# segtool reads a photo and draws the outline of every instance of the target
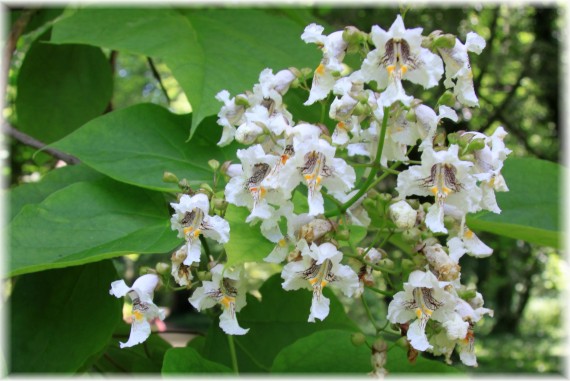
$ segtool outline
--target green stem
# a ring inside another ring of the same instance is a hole
[[[341,207],[336,210],[330,211],[324,214],[326,218],[327,217],[331,217],[343,213],[351,206],[361,198],[370,188],[374,181],[376,175],[376,171],[371,170],[369,175],[365,182],[357,193],[350,199],[346,202]],[[375,158],[373,162],[372,161],[373,166],[379,166],[382,154],[385,138],[389,116],[389,108],[385,106],[384,111],[384,115],[378,143],[377,153]],[[388,176],[388,173],[383,174]]]
[[[239,374],[238,364],[237,359],[233,337],[232,335],[227,335],[228,339],[230,353],[232,365],[232,369],[234,370],[234,373]]]
[[[377,288],[370,286],[364,286],[367,288],[371,290],[372,291],[385,296],[393,296],[394,294],[394,293],[387,291],[381,290]]]
[[[365,309],[369,319],[374,327],[376,332],[379,332],[379,327],[376,323],[374,318],[368,305],[364,297],[364,293],[363,293],[360,298],[363,305]]]

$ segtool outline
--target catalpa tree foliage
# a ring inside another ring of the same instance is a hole
[[[37,32],[18,74],[17,120],[26,132],[26,110],[37,91],[27,90],[27,78],[46,78],[33,67],[62,55],[79,67],[78,72],[51,68],[61,88],[52,94],[73,106],[45,123],[38,108],[33,126],[42,126],[43,149],[72,157],[71,164],[50,172],[37,184],[24,184],[10,192],[8,276],[12,279],[9,339],[10,373],[144,372],[181,373],[358,373],[377,377],[408,372],[455,372],[477,366],[477,340],[480,321],[494,318],[476,284],[462,280],[461,265],[466,255],[483,260],[495,251],[476,234],[482,231],[557,246],[558,232],[535,218],[524,177],[544,178],[545,184],[557,181],[557,168],[540,161],[513,158],[504,141],[509,129],[447,131],[445,127],[476,116],[479,102],[470,61],[485,49],[486,40],[473,31],[461,36],[452,31],[425,31],[421,25],[409,25],[401,13],[391,23],[362,30],[352,25],[336,31],[317,21],[300,25],[289,18],[265,11],[240,9],[110,9],[85,7],[64,10]],[[165,63],[187,96],[193,112],[181,116],[153,103],[138,104],[104,113],[113,90],[105,53],[137,53]],[[173,347],[159,334],[178,330],[198,334],[182,346]],[[93,100],[75,99],[71,90],[80,78],[91,83]],[[133,258],[153,258],[133,272]]]

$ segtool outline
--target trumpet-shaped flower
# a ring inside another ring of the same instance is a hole
[[[441,322],[446,322],[452,318],[454,309],[453,296],[443,289],[449,282],[439,282],[435,276],[429,271],[422,271],[416,270],[411,273],[407,282],[404,283],[404,290],[395,294],[393,300],[389,305],[387,319],[393,323],[398,323],[402,324],[412,321],[407,332],[407,337],[411,344],[416,350],[423,351],[433,347],[428,341],[425,331],[426,325],[430,319]]]
[[[478,99],[475,93],[473,82],[473,76],[468,55],[468,51],[478,54],[485,48],[486,44],[485,40],[475,32],[468,32],[465,45],[457,38],[453,48],[439,48],[438,50],[445,64],[445,73],[446,77],[444,84],[446,88],[454,87],[454,93],[459,101],[463,104],[470,107],[474,107],[478,106]]]
[[[329,193],[334,194],[341,193],[345,193],[351,190],[354,185],[356,177],[355,170],[342,159],[334,157],[336,149],[323,139],[316,138],[314,135],[308,135],[301,139],[294,136],[293,141],[295,156],[282,168],[280,176],[284,179],[283,182],[288,184],[287,186],[295,185],[302,181],[307,185],[308,191],[309,215],[314,216],[324,213],[324,201],[321,191],[321,187],[326,187]]]
[[[309,98],[304,104],[310,105],[317,101],[325,98],[333,88],[336,81],[336,77],[340,76],[340,73],[343,69],[342,61],[346,53],[347,45],[342,36],[344,31],[338,31],[326,36],[321,33],[325,30],[322,26],[315,24],[310,24],[305,29],[300,38],[307,43],[315,43],[321,48],[323,55],[321,62],[315,71]]]
[[[195,262],[199,262],[200,258],[201,244],[199,238],[200,235],[213,239],[220,243],[226,243],[229,239],[229,233],[230,227],[228,222],[219,216],[209,216],[209,202],[208,198],[205,194],[199,193],[191,197],[185,194],[183,194],[178,203],[170,203],[175,212],[171,219],[171,224],[172,230],[178,230],[178,238],[184,238],[187,242],[187,256],[183,263],[188,266]]]
[[[225,189],[226,200],[230,203],[239,206],[246,206],[251,212],[245,222],[252,222],[254,218],[265,219],[269,219],[275,213],[275,209],[268,203],[279,205],[290,198],[290,193],[286,194],[283,192],[283,188],[274,188],[268,185],[264,181],[279,160],[278,156],[266,154],[261,145],[255,145],[246,149],[238,150],[237,155],[242,163],[242,171],[239,175],[232,177]]]
[[[250,329],[244,329],[239,326],[236,315],[246,304],[245,294],[241,287],[241,269],[229,270],[224,271],[223,265],[219,264],[211,269],[212,280],[203,282],[202,286],[197,288],[189,300],[193,307],[200,311],[203,309],[211,308],[217,304],[221,305],[223,311],[220,316],[219,327],[226,333],[232,335],[242,335],[247,333]]]
[[[330,300],[322,294],[324,286],[330,285],[331,287],[339,289],[348,297],[352,296],[359,288],[359,282],[357,274],[348,266],[340,264],[342,258],[342,254],[332,243],[324,243],[319,246],[314,243],[309,246],[305,244],[302,250],[302,260],[291,262],[284,267],[281,275],[284,280],[282,285],[285,290],[294,290],[302,288],[309,288],[313,290],[313,297],[308,321],[313,322],[317,319],[323,320],[329,315],[329,310]]]
[[[183,264],[187,257],[187,252],[188,246],[184,245],[174,253],[171,258],[172,263],[171,274],[177,283],[181,286],[188,286],[193,278],[190,265]]]
[[[454,206],[464,214],[479,211],[482,194],[481,190],[476,184],[476,180],[470,173],[471,162],[461,161],[458,157],[458,145],[452,145],[446,150],[435,151],[429,147],[425,149],[422,155],[421,165],[411,167],[398,175],[396,191],[397,190],[400,198],[404,198],[410,195],[429,196],[435,196],[436,201],[428,210],[425,223],[431,231],[447,233],[447,229],[443,226],[444,205],[448,204]]]
[[[406,29],[402,19],[399,14],[388,32],[377,26],[373,26],[370,36],[376,48],[369,52],[362,65],[362,75],[367,82],[376,81],[379,89],[386,89],[380,96],[380,104],[385,107],[390,105],[397,101],[401,101],[404,105],[409,106],[413,98],[405,93],[401,81],[405,79],[421,85],[426,89],[437,85],[443,73],[443,64],[440,58],[426,49],[421,47],[422,37],[421,38],[422,28]]]
[[[159,280],[158,276],[154,274],[147,274],[137,278],[130,289],[123,280],[118,280],[111,283],[110,294],[118,298],[122,297],[128,294],[132,302],[132,322],[130,336],[126,343],[120,342],[120,348],[130,347],[143,342],[148,338],[151,332],[151,328],[150,323],[156,319],[163,320],[165,317],[165,311],[154,304],[153,300],[154,289],[157,287]]]

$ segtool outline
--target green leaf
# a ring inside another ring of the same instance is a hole
[[[111,66],[100,48],[82,45],[52,45],[38,41],[33,43],[24,60],[18,76],[17,85],[16,111],[19,129],[45,143],[50,143],[65,136],[91,119],[103,113],[110,101],[113,87]]]
[[[559,247],[564,237],[559,225],[561,207],[559,190],[560,180],[563,176],[564,168],[556,163],[532,158],[511,158],[506,160],[502,172],[510,192],[496,192],[497,202],[502,211],[499,215],[485,211],[472,216],[468,216],[467,223],[470,228],[489,232],[546,246]]]
[[[352,344],[351,337],[353,332],[341,330],[323,330],[302,338],[296,341],[279,352],[274,361],[271,371],[275,373],[337,373],[341,374],[354,373],[364,374],[370,372],[372,368],[370,359],[371,355],[370,349],[365,345],[356,346]]]
[[[259,224],[252,227],[245,221],[250,212],[246,207],[238,207],[229,204],[224,217],[230,224],[230,241],[224,246],[227,254],[227,266],[234,266],[246,262],[262,262],[265,257],[273,250],[275,244],[268,240],[261,234]]]
[[[169,171],[181,178],[187,178],[191,186],[198,186],[202,183],[213,183],[213,172],[207,162],[211,159],[216,159],[221,162],[234,158],[236,150],[231,145],[223,150],[216,146],[217,139],[221,134],[221,127],[210,124],[212,118],[203,124],[190,142],[186,143],[187,129],[190,124],[190,115],[176,115],[159,106],[152,104],[139,104],[109,113],[93,120],[65,138],[53,144],[54,147],[78,157],[81,161],[98,171],[122,182],[159,191],[179,191],[177,184],[163,182],[163,172]]]
[[[232,369],[229,368],[224,365],[205,359],[200,355],[196,349],[189,347],[183,348],[174,348],[167,351],[164,359],[164,363],[162,369],[162,374],[178,374],[182,373],[191,374],[206,374],[233,373]]]
[[[290,19],[261,10],[241,9],[187,9],[180,11],[159,8],[147,9],[117,9],[83,8],[55,25],[52,35],[52,43],[82,43],[160,58],[167,64],[187,95],[194,113],[191,136],[200,122],[207,116],[219,113],[221,105],[214,97],[220,90],[227,89],[233,95],[252,88],[262,70],[268,67],[275,71],[290,67],[317,66],[321,55],[315,46],[304,44],[300,38],[304,27]]]
[[[360,373],[364,374],[372,371],[371,360],[371,351],[366,345],[354,346],[351,340],[352,332],[344,330],[323,330],[298,340],[286,347],[278,354],[273,363],[272,372],[277,373]],[[438,360],[431,360],[419,355],[413,365],[408,362],[406,351],[399,347],[395,346],[388,351],[386,368],[391,374],[414,373],[461,373],[461,371]],[[386,341],[389,347],[394,343]]]
[[[55,192],[39,204],[25,206],[8,226],[10,240],[9,253],[9,263],[10,275],[14,275],[54,268],[78,265],[130,253],[162,253],[170,251],[181,243],[170,228],[168,209],[161,194],[125,185],[109,179],[104,179],[92,182],[79,182]]]
[[[343,306],[329,289],[325,288],[324,293],[326,297],[330,299],[330,315],[323,321],[307,322],[313,293],[308,290],[286,291],[281,288],[282,279],[279,274],[275,274],[266,281],[260,289],[261,297],[261,302],[248,294],[247,305],[237,315],[240,326],[251,329],[245,336],[234,336],[234,339],[240,372],[258,372],[269,371],[276,355],[285,347],[291,344],[296,340],[317,331],[329,329],[339,329],[353,332],[359,329],[347,316]],[[227,338],[218,326],[218,322],[214,321],[207,335],[202,354],[205,358],[224,364],[231,367]]]
[[[52,193],[76,182],[94,180],[103,178],[102,175],[90,169],[82,164],[77,165],[67,166],[50,171],[38,183],[28,183],[22,184],[12,189],[8,193],[10,207],[7,222],[11,221],[21,210],[25,205],[38,204]]]
[[[10,300],[10,371],[17,373],[37,373],[76,372],[89,357],[103,350],[121,319],[121,311],[122,301],[108,294],[110,283],[117,279],[117,274],[110,260],[92,264],[25,275],[18,278]]]
[[[421,355],[417,357],[414,364],[410,364],[408,360],[406,351],[400,347],[396,346],[391,349],[388,352],[386,368],[389,372],[394,374],[419,373],[463,373],[458,369],[443,362],[441,357],[437,360],[427,359]],[[393,343],[387,342],[390,346]]]
[[[120,349],[119,345],[119,341],[126,341],[130,333],[131,326],[123,323],[118,327],[104,352],[93,366],[98,372],[111,373],[158,373],[161,371],[165,354],[172,346],[157,334],[151,334],[147,340],[142,344]]]

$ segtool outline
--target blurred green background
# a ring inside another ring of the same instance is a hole
[[[467,32],[475,31],[485,38],[487,46],[481,55],[471,55],[475,88],[480,100],[480,109],[462,111],[461,123],[448,126],[450,130],[476,130],[489,133],[501,124],[509,133],[505,143],[513,150],[512,156],[532,156],[556,162],[560,161],[561,137],[561,61],[563,30],[563,16],[561,8],[549,7],[493,5],[480,6],[424,7],[417,5],[410,9],[361,7],[269,8],[269,12],[287,14],[303,25],[321,20],[331,26],[328,33],[351,24],[366,32],[376,24],[388,29],[398,13],[405,12],[405,23],[408,28],[422,26],[425,35],[436,29],[455,34],[464,42]],[[476,284],[485,298],[486,306],[495,310],[495,318],[486,318],[477,330],[476,351],[480,368],[464,370],[477,373],[560,373],[565,359],[564,304],[561,298],[567,279],[567,263],[561,251],[520,241],[481,233],[480,238],[496,250],[492,257],[476,260],[466,256],[462,261],[462,283]],[[106,110],[115,110],[143,102],[153,102],[164,106],[177,113],[188,113],[191,108],[182,90],[164,63],[141,56],[107,51],[114,72],[113,97]],[[17,128],[14,111],[15,85],[20,67],[31,42],[38,36],[49,32],[49,22],[61,14],[61,9],[39,8],[13,9],[8,14],[7,33],[25,23],[10,66],[3,116],[9,123]],[[7,159],[2,169],[5,187],[39,180],[41,176],[55,167],[57,160],[6,135],[2,135],[5,149],[0,152],[0,157]],[[155,263],[156,257],[140,256],[136,262],[124,259],[126,265],[138,267]],[[384,319],[386,311],[384,303],[368,294],[379,319]],[[364,325],[369,323],[355,302],[349,313]]]

